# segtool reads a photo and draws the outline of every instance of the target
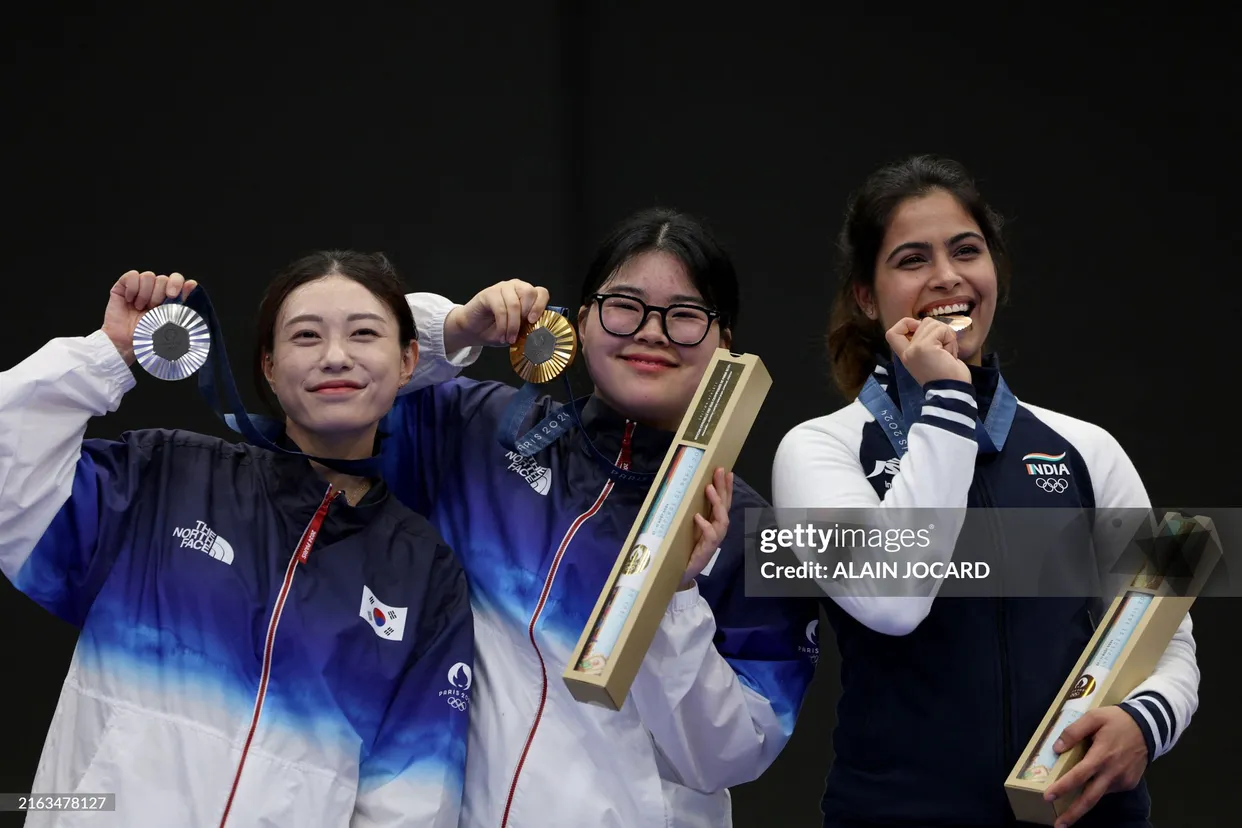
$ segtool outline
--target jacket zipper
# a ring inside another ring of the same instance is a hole
[[[591,507],[576,518],[559,544],[528,626],[528,638],[539,661],[541,676],[541,690],[535,716],[513,774],[499,828],[507,828],[511,810],[521,772],[531,747],[545,708],[548,694],[548,681],[546,665],[538,645],[535,633],[536,624],[545,605],[562,558],[566,549],[580,527],[600,509],[615,485],[613,480],[609,478]],[[618,467],[629,469],[631,445],[634,423],[627,421],[617,462]]]
[[[236,795],[247,756],[254,739],[264,703],[270,676],[275,637],[281,616],[289,594],[297,565],[308,561],[310,552],[318,536],[330,505],[340,492],[330,485],[313,517],[306,527],[298,544],[288,562],[281,589],[274,605],[266,634],[260,680],[248,733],[238,762],[219,826],[224,828],[229,816]]]
[[[1007,616],[1003,594],[996,597],[996,619],[1001,672],[1001,691],[1003,707],[1003,762],[1008,764],[1012,750],[1011,725],[1012,714],[1010,693],[1011,681],[1011,673],[1006,631]],[[993,503],[986,480],[979,478],[980,497],[984,508],[989,510],[993,508]],[[990,517],[989,521],[996,546],[1001,555],[1001,564],[1004,561],[1003,535],[995,530],[994,519]]]

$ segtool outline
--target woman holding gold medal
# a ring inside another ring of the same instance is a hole
[[[715,349],[729,344],[738,320],[738,285],[729,257],[695,219],[653,209],[624,221],[600,247],[570,321],[548,312],[548,291],[520,281],[497,283],[461,306],[421,293],[409,297],[425,339],[421,356],[432,384],[401,395],[385,426],[386,481],[409,505],[429,517],[458,553],[470,577],[476,623],[477,670],[462,825],[492,828],[721,826],[731,823],[728,787],[754,780],[768,767],[787,741],[814,669],[816,603],[749,599],[744,595],[742,509],[764,505],[746,484],[717,469],[705,491],[711,513],[697,518],[699,538],[681,586],[669,606],[624,707],[616,713],[574,700],[561,678]],[[487,346],[510,347],[522,336],[524,354],[549,371],[516,367],[537,384],[553,378],[570,357],[557,342],[577,337],[594,392],[571,406],[557,405],[530,383],[523,387],[453,378]]]
[[[1107,533],[1103,512],[1151,509],[1142,481],[1117,440],[1095,425],[1016,399],[985,346],[1008,267],[999,217],[986,205],[965,169],[951,161],[922,157],[875,172],[853,199],[840,240],[845,266],[828,336],[835,381],[852,404],[801,424],[785,435],[774,460],[773,499],[778,508],[899,511],[903,509],[1046,508],[1097,512],[1096,536]],[[1003,784],[1092,637],[1102,606],[1089,598],[934,597],[942,582],[932,591],[909,596],[862,582],[825,586],[832,600],[824,602],[841,651],[843,684],[833,763],[822,802],[826,826],[971,826],[1015,824]],[[1079,741],[1091,745],[1079,765],[1047,791],[1050,798],[1083,788],[1058,825],[1146,826],[1150,802],[1141,778],[1149,762],[1169,751],[1189,724],[1198,703],[1198,673],[1190,616],[1186,616],[1152,675],[1119,704],[1083,714],[1024,771],[1034,777]],[[922,560],[941,564],[952,559],[957,536],[937,531]]]

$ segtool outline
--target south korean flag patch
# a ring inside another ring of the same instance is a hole
[[[364,585],[360,613],[361,617],[366,620],[377,636],[385,639],[397,641],[402,641],[408,609],[390,606],[380,601],[368,587]]]

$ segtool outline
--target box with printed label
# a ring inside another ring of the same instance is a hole
[[[710,519],[710,506],[705,491],[717,468],[732,469],[773,381],[759,357],[717,348],[658,472],[562,677],[575,699],[615,710],[621,708],[663,616],[685,572],[698,534],[694,516],[700,514]]]
[[[1048,788],[1077,765],[1090,745],[1087,739],[1060,755],[1053,747],[1060,734],[1073,722],[1091,710],[1120,703],[1152,673],[1220,557],[1221,549],[1214,525],[1205,517],[1186,518],[1171,512],[1161,520],[1152,538],[1184,544],[1191,539],[1200,551],[1187,585],[1173,589],[1158,565],[1148,560],[1123,593],[1114,598],[1085,650],[1004,784],[1014,816],[1021,821],[1052,826],[1071,806],[1081,790],[1073,791],[1050,802],[1044,798]]]

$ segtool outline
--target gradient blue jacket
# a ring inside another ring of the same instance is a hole
[[[470,828],[575,828],[594,825],[633,828],[705,828],[730,824],[728,787],[758,778],[786,744],[814,669],[818,608],[813,600],[750,599],[744,594],[743,557],[747,509],[764,505],[759,495],[736,478],[728,536],[693,587],[673,597],[623,708],[615,712],[575,701],[561,677],[644,501],[646,487],[614,484],[589,452],[578,429],[530,458],[505,451],[495,434],[516,387],[454,377],[477,357],[480,349],[445,355],[442,325],[453,303],[429,293],[409,296],[420,334],[420,387],[401,397],[384,427],[387,481],[400,498],[429,517],[463,561],[472,587],[478,665],[462,823]],[[603,453],[640,471],[656,472],[672,442],[672,434],[637,426],[593,398],[582,413],[586,432]],[[544,397],[531,414],[527,427],[542,418],[553,403]]]
[[[864,580],[823,584],[831,599],[824,602],[840,650],[842,692],[834,741],[835,754],[823,799],[826,826],[1000,826],[1015,822],[1003,784],[1090,641],[1105,608],[1100,596],[1113,594],[1108,583],[1069,585],[1044,598],[1033,583],[1011,587],[1022,596],[1002,597],[984,581],[976,588],[937,580],[936,592],[900,596],[888,582]],[[899,557],[928,563],[967,559],[983,550],[995,573],[1030,571],[1012,556],[1029,553],[1081,573],[1107,573],[1152,506],[1135,468],[1115,438],[1096,425],[1016,399],[1006,389],[995,358],[971,370],[973,382],[937,381],[915,389],[920,411],[904,411],[891,363],[880,361],[874,370],[878,415],[859,398],[836,412],[798,424],[781,442],[774,461],[773,501],[782,510],[836,509],[909,520],[932,515],[931,545]],[[1186,616],[1155,670],[1121,704],[1145,737],[1150,761],[1168,752],[1188,726],[1197,707],[1199,677],[1190,615]],[[1082,533],[1058,532],[1067,548],[1026,547],[1009,526],[959,546],[960,532],[986,523],[965,524],[966,510],[1000,509],[1012,519],[1018,510],[1059,510],[1057,519],[1082,514]],[[1134,790],[1105,796],[1079,826],[1129,826],[1145,824],[1150,806],[1142,783]],[[899,420],[906,420],[907,449],[901,457],[886,434]],[[980,435],[976,421],[1010,424],[999,444]]]
[[[462,787],[473,662],[473,633],[464,572],[434,529],[378,485],[353,508],[301,459],[183,431],[131,431],[115,441],[83,438],[90,418],[112,412],[136,379],[105,334],[56,340],[0,376],[0,570],[27,596],[81,630],[32,788],[43,793],[114,793],[115,812],[32,812],[26,825],[82,825],[130,828],[224,825],[257,825],[353,828],[457,826]]]

